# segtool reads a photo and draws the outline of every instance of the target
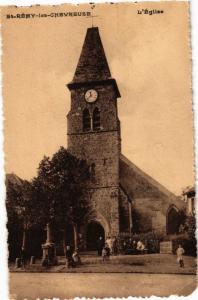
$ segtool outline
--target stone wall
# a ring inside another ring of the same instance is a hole
[[[83,127],[82,116],[84,108],[88,108],[92,116],[93,111],[96,107],[100,110],[101,120],[101,131],[107,131],[118,130],[118,125],[117,104],[116,93],[114,88],[112,84],[103,85],[94,85],[94,89],[98,91],[98,97],[95,102],[90,104],[85,101],[85,93],[89,88],[84,86],[75,90],[71,90],[71,107],[70,111],[67,116],[68,123],[67,126],[68,130],[68,134],[83,134]]]
[[[118,156],[119,158],[118,147],[118,132],[105,132],[104,134],[96,133],[81,135],[80,136],[72,135],[68,136],[68,150],[74,155],[80,158],[86,159],[90,166],[94,165],[94,174],[91,174],[91,178],[87,185],[87,192],[96,215],[94,215],[93,212],[88,215],[87,222],[92,218],[101,223],[105,230],[106,235],[110,234],[117,235],[119,231],[118,199],[119,179],[119,163]]]
[[[117,202],[118,194],[118,189],[114,187],[106,187],[108,188],[88,189],[87,190],[87,197],[89,198],[91,206],[85,217],[83,228],[83,230],[84,230],[87,224],[92,221],[95,221],[99,223],[103,226],[105,232],[105,236],[111,235],[115,235],[117,236],[119,232],[119,225],[118,204],[118,200]]]
[[[83,87],[71,91],[71,109],[67,117],[68,121],[68,151],[80,159],[85,159],[90,167],[90,179],[86,186],[87,192],[87,197],[89,197],[92,208],[88,211],[83,229],[82,235],[85,234],[86,228],[86,224],[91,221],[97,221],[102,225],[105,231],[105,235],[119,235],[119,168],[120,146],[120,140],[119,121],[117,117],[117,101],[114,88],[111,84],[107,85],[95,85],[94,88],[98,93],[98,99],[93,103],[87,103],[84,98],[87,88]],[[101,124],[99,132],[91,130],[87,132],[83,132],[83,110],[88,107],[91,117],[95,107],[99,108]]]
[[[130,208],[128,198],[127,196],[121,187],[120,186],[119,193],[119,219],[120,229],[120,233],[125,233],[129,234],[130,232],[130,215],[129,210]]]
[[[81,135],[68,135],[68,149],[71,153],[77,157],[82,159],[86,159],[91,169],[91,178],[89,183],[89,187],[96,188],[101,187],[114,186],[119,187],[119,156],[118,139],[119,137],[118,132],[114,131],[115,132],[107,132],[89,133]]]
[[[161,233],[166,234],[166,213],[164,213],[162,208],[163,206],[163,199],[144,197],[146,198],[137,198],[133,199],[133,204],[132,209],[133,213],[134,229],[133,227],[134,232],[148,232],[153,230]]]

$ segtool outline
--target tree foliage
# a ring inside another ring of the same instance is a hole
[[[12,175],[12,177],[11,178],[7,178],[6,183],[7,188],[6,191],[6,205],[8,217],[8,223],[11,222],[15,222],[16,217],[22,224],[23,224],[23,226],[27,228],[35,224],[35,215],[36,213],[33,201],[32,200],[32,187],[31,183],[26,180],[19,179],[16,175]],[[17,180],[13,180],[13,178],[17,178]]]
[[[26,231],[36,230],[40,228],[45,229],[47,222],[60,230],[66,228],[68,224],[75,225],[81,223],[89,208],[89,203],[85,193],[86,182],[89,178],[89,168],[85,160],[80,160],[73,156],[65,149],[62,147],[51,158],[44,156],[38,167],[38,175],[29,182],[21,179],[15,175],[9,175],[6,181],[7,191],[6,204],[7,208],[9,237],[8,238],[13,258],[18,254],[23,243],[23,236]]]
[[[32,182],[33,192],[33,201],[38,210],[37,221],[43,224],[50,222],[63,227],[67,223],[79,223],[82,219],[88,208],[89,204],[84,194],[84,188],[86,185],[86,181],[89,177],[89,170],[86,161],[78,159],[70,154],[65,148],[61,147],[57,153],[55,153],[51,159],[45,156],[39,164],[38,175]]]
[[[24,238],[24,234],[28,229],[36,224],[35,222],[36,218],[34,217],[36,212],[32,200],[32,188],[31,183],[25,180],[20,179],[20,178],[13,174],[8,174],[6,177],[6,204],[8,220],[7,224],[8,232],[8,236],[9,256],[11,259],[15,257],[20,254],[21,247],[25,242]]]

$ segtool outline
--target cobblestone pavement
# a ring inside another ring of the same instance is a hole
[[[142,274],[109,274],[92,274],[50,273],[10,273],[10,299],[15,300],[37,300],[35,299],[43,300],[44,298],[51,299],[57,297],[62,300],[64,299],[73,298],[76,296],[83,297],[117,297],[138,296],[149,296],[153,295],[160,296],[168,296],[172,294],[177,295],[186,295],[191,294],[196,287],[196,276],[194,275]]]

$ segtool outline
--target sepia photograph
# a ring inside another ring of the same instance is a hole
[[[117,297],[167,297],[171,295],[188,296],[196,290],[197,285],[196,212],[196,200],[194,157],[194,127],[192,99],[192,66],[190,9],[188,1],[160,1],[152,2],[90,4],[34,5],[30,7],[1,6],[3,108],[4,118],[4,140],[7,225],[7,250],[9,274],[9,300],[72,299],[76,297],[98,298]]]

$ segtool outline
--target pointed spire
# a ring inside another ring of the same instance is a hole
[[[116,92],[116,96],[120,98],[120,93],[117,86],[115,79],[111,78],[111,75],[107,61],[103,47],[100,37],[98,27],[87,28],[87,33],[85,39],[77,66],[73,79],[67,86],[71,90],[81,86],[97,84],[112,84],[114,87]]]
[[[111,77],[110,71],[102,44],[99,33],[98,27],[87,28],[87,32],[80,57],[77,66],[72,83],[83,82],[96,81],[105,80]]]

